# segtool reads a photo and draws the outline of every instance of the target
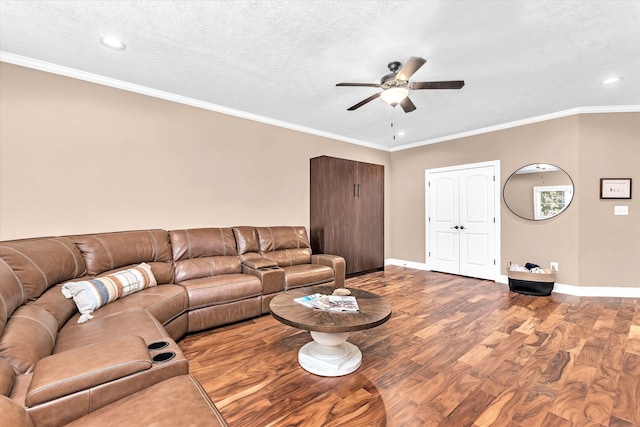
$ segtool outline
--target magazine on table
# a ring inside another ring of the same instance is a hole
[[[349,296],[325,295],[317,293],[315,294],[297,298],[294,301],[310,308],[314,308],[328,311],[343,312],[358,312],[359,308],[355,296]]]

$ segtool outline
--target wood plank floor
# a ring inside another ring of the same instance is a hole
[[[309,333],[278,323],[270,315],[186,337],[180,343],[189,361],[192,375],[198,379],[232,427],[299,426],[502,426],[519,427],[542,426],[640,426],[640,300],[631,298],[584,298],[555,294],[549,297],[532,297],[510,292],[505,284],[437,273],[390,266],[384,271],[349,279],[346,286],[372,291],[390,300],[393,306],[392,319],[377,328],[352,333],[348,339],[363,351],[363,365],[354,373],[344,377],[324,378],[305,372],[297,363],[297,350],[311,339]]]

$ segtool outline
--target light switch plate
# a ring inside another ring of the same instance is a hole
[[[614,209],[614,215],[628,215],[629,213],[629,207],[627,206],[615,206]]]

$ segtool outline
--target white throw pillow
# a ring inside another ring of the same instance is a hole
[[[83,323],[94,317],[90,314],[100,307],[118,299],[149,287],[157,286],[157,282],[148,264],[142,263],[135,267],[107,275],[84,281],[70,282],[65,283],[61,288],[63,295],[67,298],[72,298],[82,316],[79,318],[78,323]]]

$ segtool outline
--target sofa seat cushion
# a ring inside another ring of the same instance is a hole
[[[94,319],[90,322],[80,324],[70,321],[59,331],[53,353],[58,353],[75,348],[97,343],[116,337],[131,335],[135,330],[135,335],[142,337],[146,343],[165,340],[170,336],[152,314],[142,308],[134,310],[122,311],[115,314]]]
[[[183,287],[176,285],[159,285],[130,295],[125,298],[117,300],[93,312],[94,319],[90,321],[92,322],[102,317],[107,317],[115,314],[119,312],[140,309],[146,309],[163,325],[174,319],[181,314],[186,312],[188,308],[188,296],[186,291]],[[76,323],[81,314],[77,312],[74,317],[70,319],[70,323]]]
[[[187,291],[189,298],[189,306],[190,310],[241,300],[251,297],[260,296],[262,291],[262,285],[260,279],[255,276],[247,274],[227,274],[188,280],[180,283]]]
[[[36,366],[25,399],[25,404],[29,407],[64,397],[73,393],[91,388],[101,384],[116,380],[151,368],[152,362],[147,345],[142,338],[134,335],[119,337],[100,343],[60,353],[41,359]]]
[[[98,427],[109,425],[116,425],[121,427],[134,426],[200,426],[205,427],[227,426],[225,421],[204,390],[191,376],[184,375],[168,379],[106,406],[72,422],[67,426]]]
[[[298,287],[325,283],[334,280],[334,271],[328,266],[316,264],[301,264],[287,267],[283,267],[285,274],[286,291],[287,290]]]

